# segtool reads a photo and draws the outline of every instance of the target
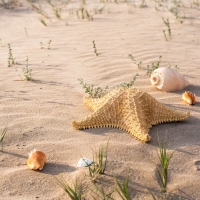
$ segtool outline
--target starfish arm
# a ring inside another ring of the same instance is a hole
[[[190,112],[182,113],[184,112],[177,111],[171,108],[166,106],[159,102],[151,96],[149,94],[145,93],[146,97],[147,100],[146,105],[149,109],[151,121],[151,125],[162,124],[160,123],[168,122],[179,121],[183,121],[187,119],[190,115]]]
[[[87,106],[90,110],[95,111],[97,110],[104,105],[111,99],[113,98],[117,98],[120,93],[121,89],[117,89],[117,90],[112,91],[107,94],[104,96],[100,98],[96,98],[86,97],[83,98],[83,103],[84,101],[85,106]]]

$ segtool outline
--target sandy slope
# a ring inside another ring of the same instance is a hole
[[[159,196],[159,182],[155,166],[151,161],[158,163],[155,148],[157,148],[157,131],[161,139],[168,133],[169,150],[174,150],[174,155],[169,166],[169,173],[168,194],[174,196],[175,199],[200,199],[199,189],[200,185],[200,133],[200,105],[198,101],[195,106],[188,106],[181,101],[181,95],[183,91],[168,93],[157,90],[150,85],[149,78],[146,74],[146,65],[158,60],[158,56],[162,55],[162,61],[161,66],[178,65],[180,71],[192,84],[186,88],[195,93],[198,99],[200,95],[200,57],[200,8],[190,8],[189,2],[185,1],[185,7],[178,7],[179,11],[185,15],[183,24],[179,23],[171,12],[164,7],[159,7],[160,12],[155,10],[155,1],[148,2],[147,7],[139,8],[140,1],[136,1],[136,7],[130,6],[123,2],[117,3],[107,3],[102,13],[93,15],[94,20],[90,21],[78,19],[74,10],[80,6],[80,1],[73,1],[64,7],[61,13],[61,20],[57,19],[53,13],[51,6],[43,1],[32,1],[37,7],[40,3],[44,11],[50,16],[52,21],[45,19],[48,26],[44,26],[37,18],[41,15],[32,9],[30,3],[21,0],[22,6],[17,6],[13,9],[5,9],[0,6],[0,75],[0,125],[1,131],[8,123],[8,131],[4,141],[4,152],[0,154],[0,199],[26,200],[37,199],[67,199],[68,197],[57,184],[54,176],[63,175],[70,184],[76,177],[86,190],[91,185],[89,179],[84,175],[85,171],[76,169],[77,162],[81,156],[93,158],[91,148],[97,147],[109,139],[108,170],[105,176],[99,178],[99,184],[109,192],[114,184],[112,176],[113,174],[120,178],[126,175],[130,166],[130,189],[132,199],[152,199],[147,189],[148,186],[156,196]],[[102,87],[108,86],[112,88],[122,82],[129,82],[136,73],[140,74],[134,85],[149,93],[161,102],[175,109],[183,111],[191,111],[191,116],[187,121],[180,123],[167,123],[153,127],[150,132],[152,139],[148,144],[141,143],[126,132],[117,129],[107,128],[102,128],[80,131],[72,129],[71,122],[88,115],[90,111],[81,103],[84,91],[77,80],[79,76],[87,83]],[[47,158],[47,163],[43,171],[39,172],[28,170],[26,164],[28,153],[35,148],[45,151]],[[21,69],[26,65],[26,55],[29,59],[29,67],[33,69],[32,74],[33,81],[21,81],[15,69],[23,76]],[[167,30],[161,18],[169,19],[172,32],[172,40],[166,41],[163,34],[163,29]],[[8,52],[7,43],[11,44],[13,55],[16,60],[17,64],[11,67],[7,67]],[[105,4],[98,1],[94,3],[87,2],[88,9],[100,8]],[[143,62],[141,71],[128,57],[131,53],[137,61]],[[95,55],[92,42],[94,39],[99,56]],[[52,40],[50,48],[48,50],[48,40]],[[40,49],[42,41],[44,49]],[[89,193],[87,199],[92,199]],[[116,194],[115,199],[120,199]]]

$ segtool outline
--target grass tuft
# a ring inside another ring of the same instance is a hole
[[[84,83],[82,78],[78,78],[78,80],[85,90],[85,94],[86,92],[89,96],[90,97],[95,98],[99,98],[105,95],[108,88],[108,86],[107,86],[103,89],[99,87],[95,88],[94,85],[89,85],[85,83]]]
[[[73,187],[70,187],[69,184],[67,184],[64,178],[62,177],[64,176],[60,176],[59,180],[57,177],[56,179],[58,184],[68,195],[71,200],[81,200],[85,199],[83,197],[83,193],[81,188],[79,186],[78,188],[77,180],[73,183]]]
[[[168,18],[166,19],[165,20],[162,16],[162,19],[165,25],[166,25],[168,29],[168,33],[170,40],[171,38],[171,32],[170,23]],[[165,31],[163,31],[165,36],[165,40],[166,38],[166,36]]]
[[[107,146],[102,145],[100,146],[98,151],[94,150],[93,151],[93,163],[90,165],[88,165],[89,173],[89,175],[92,179],[92,181],[95,181],[98,176],[105,173],[105,172],[107,165],[107,158],[108,150],[108,146],[109,140],[106,145]]]
[[[117,186],[116,190],[117,192],[120,196],[122,200],[131,200],[131,199],[128,187],[129,181],[129,175],[127,175],[125,179],[126,180],[123,180],[121,184],[119,181],[119,179],[118,181],[116,177],[115,180]]]
[[[12,53],[12,49],[10,43],[8,43],[8,49],[9,53],[8,60],[8,67],[12,67],[10,66],[15,64],[15,60]]]
[[[32,80],[31,73],[32,71],[33,70],[28,67],[28,57],[27,55],[26,63],[26,67],[24,68],[22,68],[23,74],[24,74],[25,80],[30,81]]]
[[[167,183],[168,179],[168,167],[171,159],[173,155],[173,151],[172,153],[168,153],[166,148],[167,148],[166,142],[166,138],[163,143],[161,143],[159,138],[158,136],[159,150],[158,152],[157,150],[157,155],[159,159],[160,165],[157,165],[157,169],[160,181],[161,181],[161,190],[162,192],[166,192]]]

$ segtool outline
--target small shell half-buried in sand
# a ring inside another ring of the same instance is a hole
[[[196,95],[191,93],[192,92],[187,91],[186,93],[186,90],[184,94],[183,92],[182,99],[185,103],[186,103],[190,105],[194,105],[196,102]]]
[[[79,159],[77,166],[79,168],[83,167],[87,167],[91,165],[93,162],[93,161],[88,158],[83,158]]]
[[[165,91],[169,91],[167,92],[181,90],[188,86],[189,84],[189,82],[179,73],[175,70],[170,68],[165,67],[161,67],[153,71],[153,72],[150,79],[151,80],[151,84],[155,86],[159,89]]]
[[[43,154],[43,152],[36,149],[34,149],[29,155],[29,157],[27,163],[28,168],[34,170],[42,170],[46,161],[46,156],[44,152]]]

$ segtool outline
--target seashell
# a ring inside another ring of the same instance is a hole
[[[190,105],[194,105],[196,101],[196,95],[191,93],[192,92],[187,91],[186,93],[186,90],[184,94],[183,92],[182,99],[185,103],[186,103]]]
[[[79,160],[77,166],[79,168],[83,167],[87,167],[93,163],[93,161],[87,158],[82,158],[80,159]]]
[[[27,163],[29,169],[36,170],[42,170],[46,161],[46,157],[45,153],[44,153],[41,151],[34,149],[29,155],[29,157]]]
[[[151,82],[151,84],[157,87],[158,89],[166,91],[172,91],[181,90],[188,86],[189,84],[189,82],[179,73],[173,69],[165,67],[161,67],[153,71],[150,78]]]

